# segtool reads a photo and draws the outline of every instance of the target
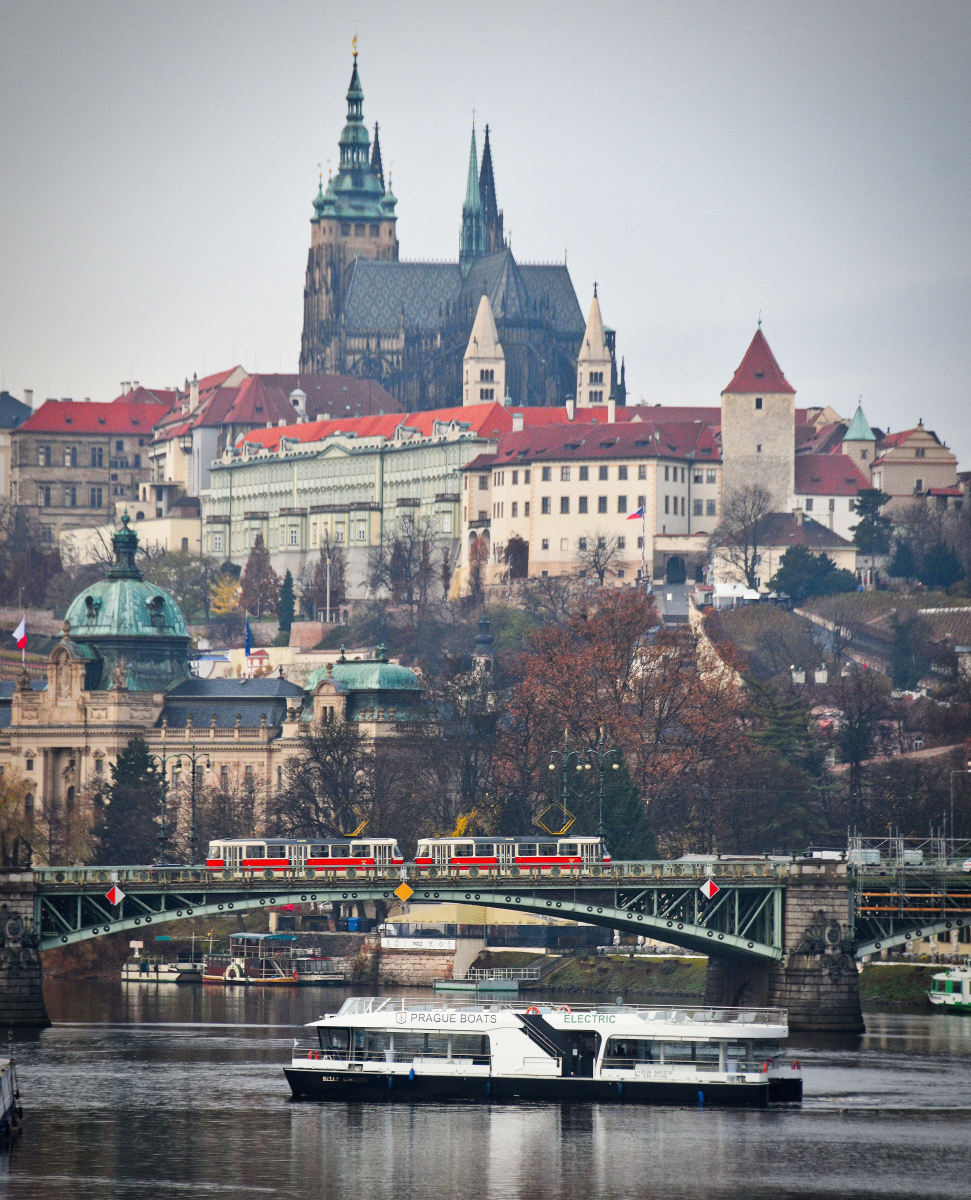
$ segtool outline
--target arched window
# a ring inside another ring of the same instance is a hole
[[[69,785],[66,791],[66,809],[68,813],[73,812],[75,804],[76,790],[74,785]]]
[[[32,826],[34,821],[34,795],[29,793],[25,796],[24,805],[24,813],[27,824]]]

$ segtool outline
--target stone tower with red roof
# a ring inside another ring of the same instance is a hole
[[[786,513],[791,510],[794,494],[795,434],[795,391],[787,381],[759,326],[732,380],[721,396],[721,425],[723,468],[723,496],[726,503],[733,492],[758,483],[771,495],[771,511]]]

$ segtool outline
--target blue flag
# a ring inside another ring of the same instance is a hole
[[[245,630],[245,653],[248,657],[251,652],[251,632],[249,620],[247,615],[246,619]]]

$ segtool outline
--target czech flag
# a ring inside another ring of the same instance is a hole
[[[644,507],[642,506],[635,511],[627,515],[627,520],[643,520],[644,516]]]
[[[13,634],[17,647],[23,650],[26,646],[27,642],[27,636],[25,618],[23,618]]]

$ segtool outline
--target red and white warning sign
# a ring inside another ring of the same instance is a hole
[[[705,897],[709,900],[721,890],[710,877],[701,887],[700,889]]]
[[[122,902],[126,894],[115,884],[106,894],[106,898],[110,904],[117,906]]]

